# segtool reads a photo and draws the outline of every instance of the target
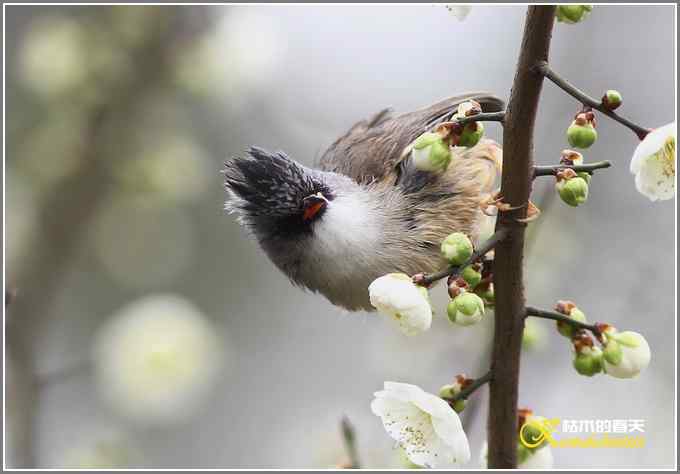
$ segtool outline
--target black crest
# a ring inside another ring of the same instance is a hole
[[[330,191],[313,170],[308,169],[292,160],[282,152],[271,153],[256,147],[250,147],[247,157],[228,160],[225,164],[224,172],[225,178],[225,187],[229,195],[226,206],[227,210],[240,214],[241,222],[260,231],[279,229],[283,230],[291,225],[295,228],[302,215],[304,197],[320,192],[330,199]]]

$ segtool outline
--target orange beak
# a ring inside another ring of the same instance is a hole
[[[303,203],[303,220],[307,222],[315,218],[319,212],[327,206],[328,201],[320,192],[313,195],[304,198]]]

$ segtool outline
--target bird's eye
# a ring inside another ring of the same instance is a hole
[[[303,216],[302,214],[303,221],[308,222],[319,216],[321,212],[327,207],[328,201],[321,192],[308,196],[303,199]]]

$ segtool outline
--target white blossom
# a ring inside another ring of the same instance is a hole
[[[372,413],[380,417],[387,432],[404,450],[410,461],[420,466],[435,468],[450,467],[468,462],[470,458],[470,450],[468,440],[457,413],[441,398],[426,392],[414,385],[392,382],[384,382],[384,390],[375,393],[375,398],[371,404]]]
[[[369,285],[369,295],[371,304],[380,312],[394,319],[404,334],[414,335],[429,329],[432,321],[432,312],[425,288],[416,286],[406,274],[391,273],[378,278]]]
[[[215,328],[191,303],[182,298],[172,295],[154,295],[135,301],[120,310],[107,321],[96,336],[93,349],[95,372],[101,393],[115,411],[128,418],[142,423],[157,424],[181,420],[193,414],[217,379],[222,363],[222,348]]]
[[[635,150],[630,166],[631,173],[635,175],[635,182],[637,190],[652,201],[673,199],[675,192],[675,183],[676,153],[675,149],[676,135],[676,124],[674,122],[651,131],[642,141]]]
[[[620,356],[613,362],[605,357],[603,358],[604,370],[607,374],[617,378],[631,378],[636,376],[649,365],[651,358],[651,353],[649,345],[643,336],[633,331],[627,331],[619,333],[617,332],[612,333],[606,332],[607,344],[611,341],[618,346],[616,352],[620,352]]]

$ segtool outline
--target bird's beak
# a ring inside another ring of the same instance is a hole
[[[303,220],[306,222],[312,220],[321,211],[327,206],[328,202],[327,198],[323,196],[321,192],[316,193],[316,194],[308,196],[303,199]]]

